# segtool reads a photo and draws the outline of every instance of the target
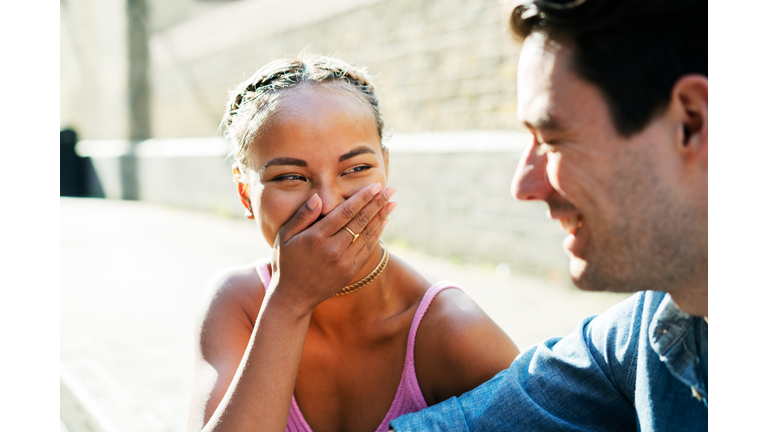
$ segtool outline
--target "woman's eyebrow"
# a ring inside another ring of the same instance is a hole
[[[307,162],[301,159],[281,157],[277,157],[270,160],[262,167],[260,171],[262,171],[271,166],[298,166],[305,167],[307,166]]]
[[[368,153],[375,154],[375,151],[371,148],[367,146],[359,146],[344,154],[339,157],[339,163],[358,155]]]

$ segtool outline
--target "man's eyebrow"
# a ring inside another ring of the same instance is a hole
[[[525,127],[529,129],[533,129],[549,131],[556,131],[561,129],[560,124],[551,116],[544,116],[540,118],[531,122],[527,120],[522,122]]]
[[[307,165],[306,161],[300,159],[292,158],[281,157],[277,157],[270,160],[261,168],[261,172],[262,171],[271,166],[297,166],[306,167]]]
[[[342,162],[346,160],[362,154],[368,153],[375,154],[375,151],[371,148],[367,146],[359,146],[344,154],[339,157],[339,162]]]

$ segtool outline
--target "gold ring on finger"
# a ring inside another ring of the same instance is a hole
[[[359,236],[361,234],[355,234],[352,230],[345,226],[344,229],[346,229],[349,233],[353,235],[353,238],[352,243],[354,243]]]

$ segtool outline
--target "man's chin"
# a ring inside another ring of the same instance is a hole
[[[600,267],[596,267],[594,263],[590,265],[588,261],[571,256],[570,259],[569,269],[571,278],[574,285],[583,291],[598,292],[607,292],[626,293],[635,292],[643,289],[631,280],[621,279],[616,276],[622,276],[617,270],[617,268],[624,268],[601,261]]]
[[[604,283],[599,282],[600,278],[594,273],[596,269],[590,266],[586,260],[572,256],[571,255],[569,269],[571,278],[574,285],[584,291],[598,292],[603,291],[610,291],[610,288]]]
[[[589,291],[600,291],[600,287],[595,287],[594,284],[590,284],[587,275],[587,262],[580,258],[575,257],[571,255],[570,257],[569,270],[572,281],[575,286],[582,290]]]

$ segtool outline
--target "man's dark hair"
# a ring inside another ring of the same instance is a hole
[[[515,7],[510,18],[512,33],[523,39],[534,32],[541,31],[556,39],[560,38],[572,42],[574,47],[574,70],[582,78],[596,85],[602,92],[610,109],[614,124],[619,133],[627,137],[645,128],[655,115],[669,104],[672,88],[679,78],[688,74],[708,75],[708,9],[705,0],[535,0]]]

